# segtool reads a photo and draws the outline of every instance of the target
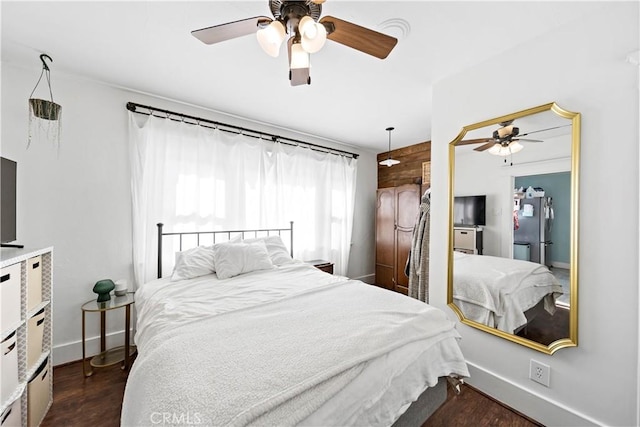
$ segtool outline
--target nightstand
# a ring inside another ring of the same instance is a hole
[[[134,293],[130,292],[123,296],[116,296],[105,302],[98,302],[94,299],[83,304],[81,308],[82,312],[82,348],[83,370],[84,376],[89,378],[93,373],[93,369],[87,371],[86,366],[85,323],[85,316],[87,312],[100,312],[100,353],[92,358],[90,362],[90,367],[104,367],[112,365],[123,361],[122,368],[124,371],[130,367],[130,357],[134,355],[136,351],[136,347],[130,344],[131,307],[134,303]],[[106,347],[106,312],[120,308],[125,308],[125,338],[123,346],[107,350]]]
[[[327,273],[332,274],[333,274],[333,271],[334,263],[324,260],[311,260],[309,261],[304,261],[309,264],[310,264],[319,269]]]

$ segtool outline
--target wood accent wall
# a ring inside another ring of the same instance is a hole
[[[422,184],[422,166],[424,162],[430,162],[431,158],[431,141],[421,143],[397,149],[391,151],[391,157],[401,163],[390,167],[378,165],[378,188],[396,187],[401,185],[410,184]],[[385,152],[377,154],[377,161],[379,162],[388,158],[388,152]]]

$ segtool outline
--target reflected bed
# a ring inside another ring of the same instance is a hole
[[[453,286],[453,300],[466,318],[493,328],[509,333],[517,333],[542,310],[552,315],[556,309],[555,301],[562,293],[562,286],[545,265],[525,261],[491,256],[466,254],[454,251]]]

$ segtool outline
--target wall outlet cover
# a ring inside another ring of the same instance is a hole
[[[530,364],[530,369],[529,378],[534,381],[539,383],[547,387],[550,387],[550,366],[544,364],[535,360],[531,359]]]

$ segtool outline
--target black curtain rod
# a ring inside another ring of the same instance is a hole
[[[266,137],[273,142],[282,142],[293,146],[303,145],[313,150],[336,155],[348,156],[357,159],[359,155],[358,154],[311,143],[299,140],[233,125],[211,120],[188,115],[154,107],[129,102],[125,105],[128,110],[138,114],[151,115],[158,117],[186,123],[186,124],[197,125],[210,128],[217,128],[222,131],[237,134],[243,134],[247,136],[264,140]],[[148,110],[148,112],[136,111],[139,108]],[[196,123],[186,122],[185,119],[194,120]],[[159,116],[153,113],[163,113]],[[223,130],[220,126],[227,128]],[[210,124],[214,126],[205,125]]]

